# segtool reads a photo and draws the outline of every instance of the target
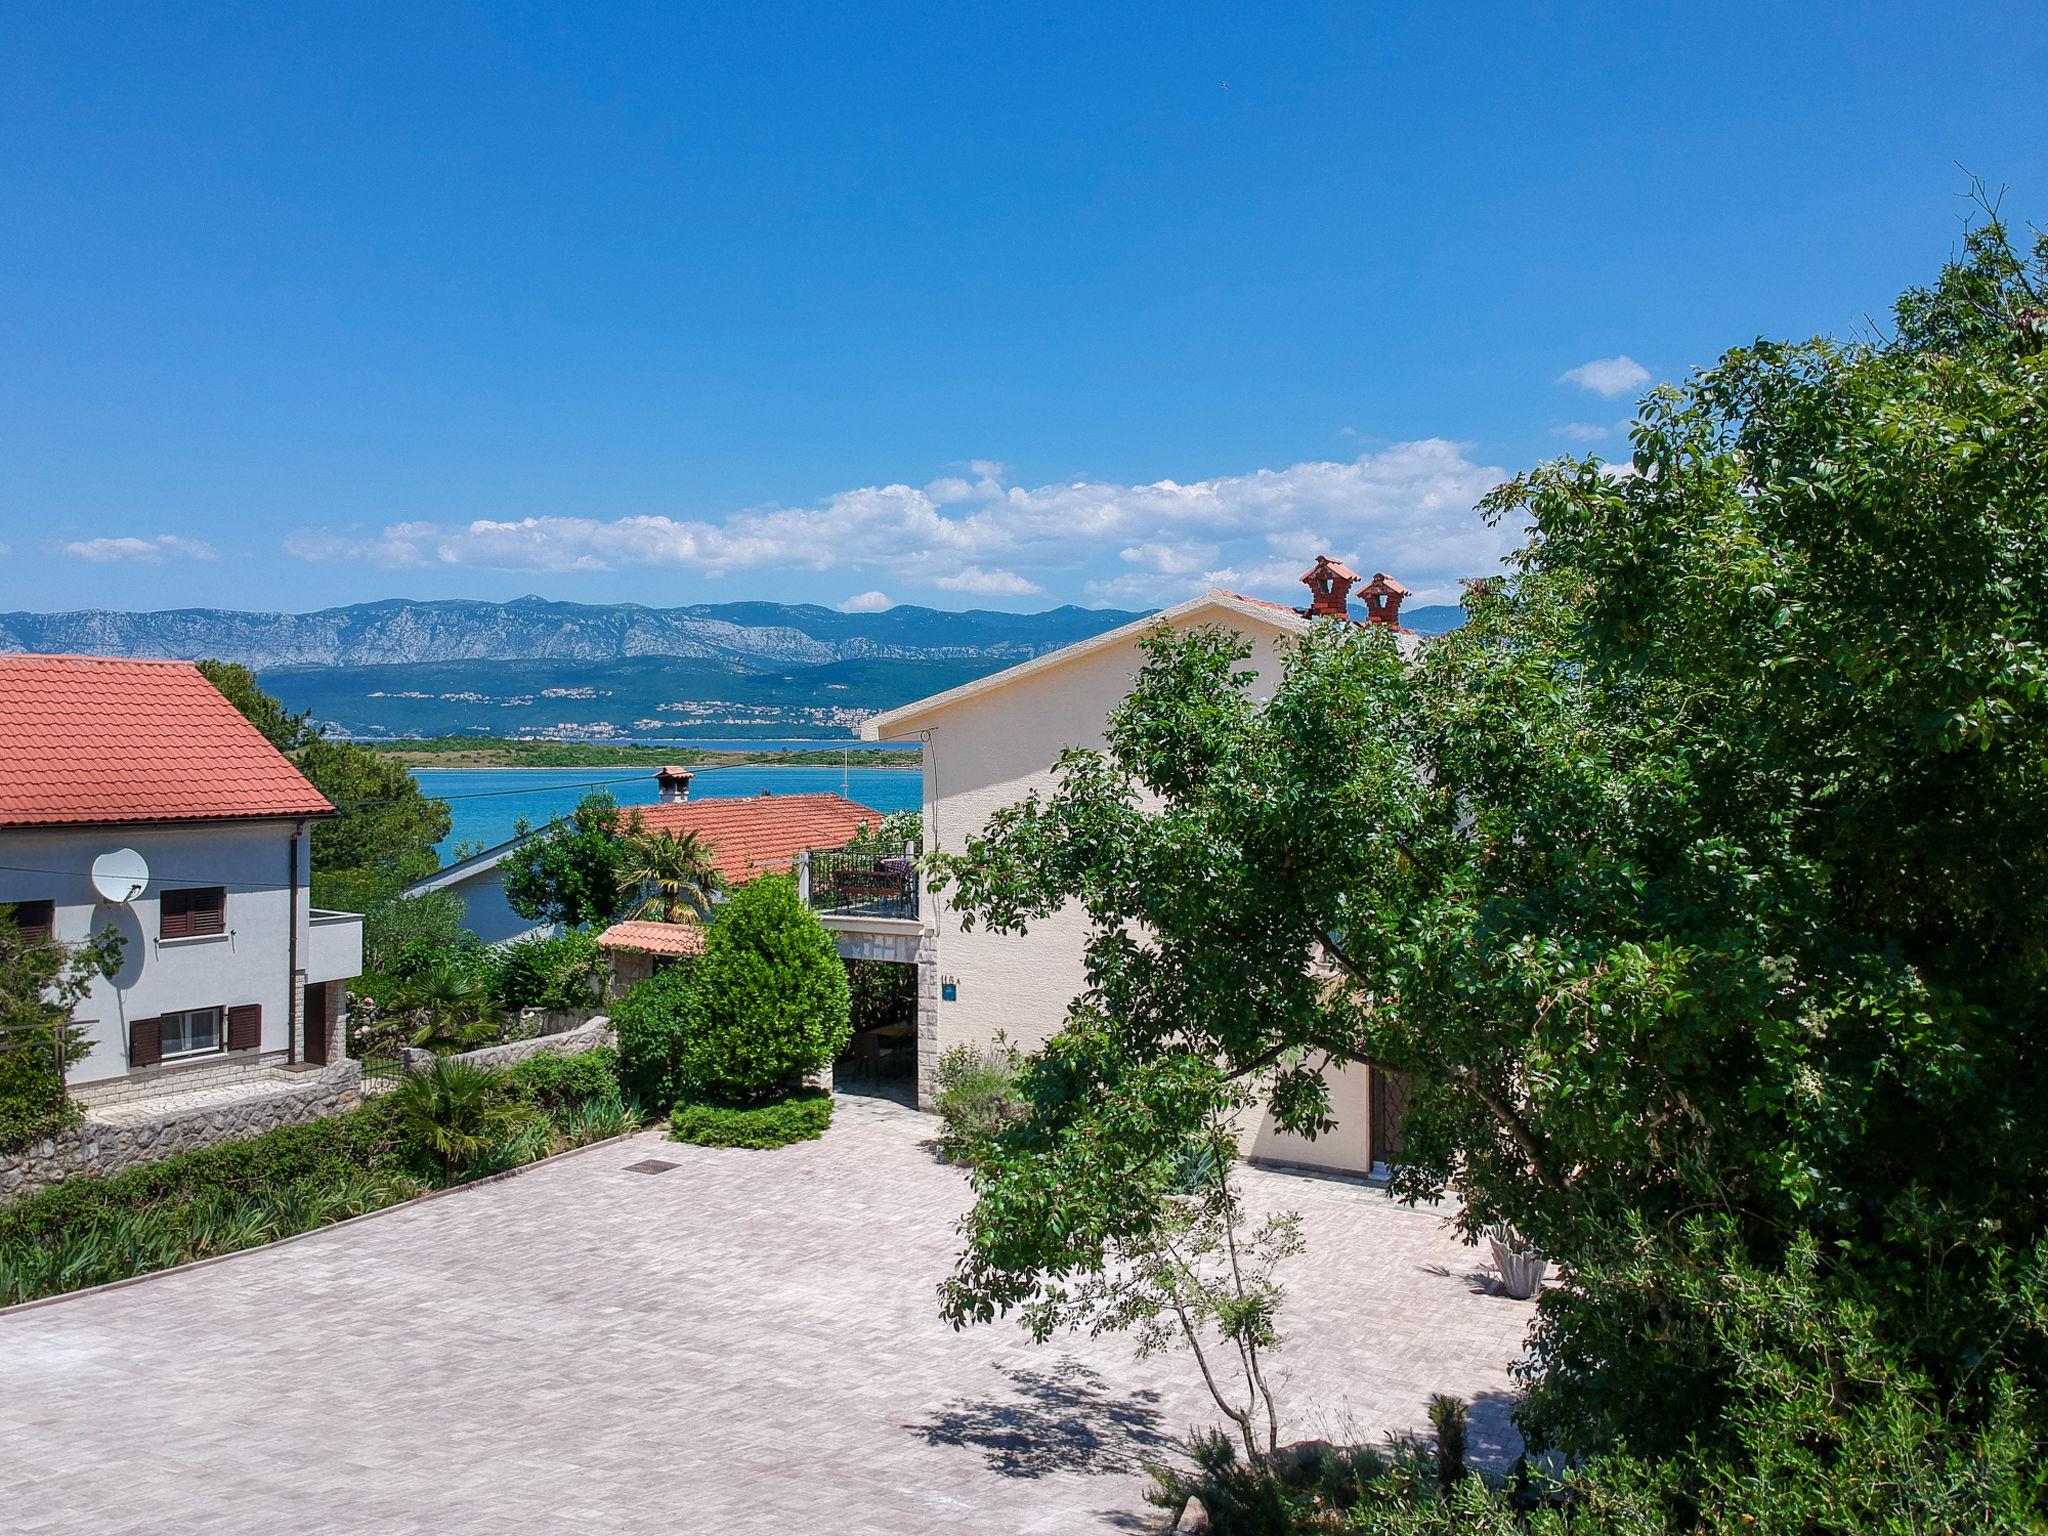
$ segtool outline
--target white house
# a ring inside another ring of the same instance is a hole
[[[1354,621],[1348,603],[1357,575],[1325,556],[1302,578],[1314,595],[1309,608],[1298,610],[1217,589],[1139,621],[870,719],[861,729],[868,740],[915,740],[922,743],[925,836],[928,847],[958,854],[997,810],[1054,786],[1053,764],[1066,746],[1101,748],[1108,716],[1126,695],[1144,663],[1139,641],[1156,627],[1227,626],[1252,642],[1253,697],[1267,697],[1280,673],[1281,647],[1324,621],[1385,624],[1414,644],[1398,620],[1406,588],[1381,573],[1360,590],[1367,616]],[[1085,984],[1086,913],[1076,904],[1018,936],[964,930],[944,897],[927,894],[924,909],[936,985],[928,986],[918,1043],[921,1100],[930,1100],[930,1074],[940,1052],[960,1044],[987,1046],[998,1035],[1027,1050],[1048,1040]],[[1398,1118],[1387,1109],[1396,1086],[1363,1066],[1336,1069],[1327,1080],[1338,1127],[1311,1142],[1278,1130],[1269,1120],[1247,1131],[1247,1152],[1274,1161],[1359,1173],[1385,1161],[1398,1144]]]
[[[334,808],[190,663],[68,656],[0,655],[0,899],[24,930],[75,943],[111,927],[124,941],[119,967],[95,984],[75,1015],[92,1047],[68,1074],[75,1095],[88,1103],[213,1085],[282,1068],[316,1067],[340,1060],[346,982],[361,970],[361,917],[313,910],[308,899],[310,827]]]

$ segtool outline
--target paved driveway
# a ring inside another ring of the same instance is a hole
[[[825,1141],[774,1153],[698,1150],[643,1136],[269,1250],[0,1318],[0,1525],[15,1533],[683,1533],[1045,1533],[1152,1528],[1138,1460],[1215,1414],[1185,1356],[1134,1361],[1126,1339],[1073,1339],[1033,1348],[1009,1325],[955,1334],[936,1318],[932,1288],[946,1272],[965,1181],[920,1145],[932,1122],[891,1104],[846,1099]],[[1405,1210],[1361,1186],[1252,1171],[1251,1198],[1301,1210],[1311,1247],[1291,1272],[1286,1437],[1421,1430],[1432,1391],[1476,1395],[1474,1451],[1511,1457],[1503,1394],[1531,1309],[1482,1290],[1474,1257],[1432,1215]],[[680,1164],[656,1176],[625,1171],[649,1156]]]

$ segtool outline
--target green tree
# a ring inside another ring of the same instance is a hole
[[[688,1096],[741,1104],[767,1099],[793,1086],[798,1076],[832,1063],[850,1039],[848,982],[831,936],[798,896],[793,878],[762,875],[740,887],[722,908],[691,971],[689,1009],[678,1067],[678,1078]]]
[[[25,937],[15,923],[13,906],[0,902],[0,1151],[15,1150],[79,1120],[80,1112],[66,1090],[66,1068],[89,1053],[92,1044],[71,1020],[75,1009],[96,978],[117,966],[123,944],[111,927],[88,944],[74,945]]]
[[[1818,1434],[1824,1423],[1877,1425],[1903,1380],[1950,1440],[1927,1441],[1913,1477],[1995,1428],[2041,1439],[2048,1347],[2039,1280],[2048,1255],[2048,1061],[2034,1046],[2048,1015],[2048,369],[2042,357],[2045,245],[2022,255],[1996,230],[1979,230],[1939,282],[1902,300],[1895,342],[1754,344],[1643,402],[1627,467],[1560,459],[1499,489],[1485,509],[1531,528],[1512,575],[1467,597],[1467,625],[1405,662],[1391,637],[1328,624],[1293,649],[1269,701],[1250,697],[1243,642],[1224,634],[1159,635],[1101,750],[1063,755],[1056,791],[999,814],[961,859],[939,861],[964,919],[1012,932],[1076,899],[1093,920],[1082,1019],[1113,1034],[1104,1062],[1217,1061],[1305,1133],[1325,1124],[1324,1061],[1378,1061],[1416,1074],[1400,1192],[1462,1194],[1467,1231],[1509,1221],[1562,1263],[1567,1282],[1540,1302],[1524,1421],[1535,1437],[1584,1453],[1619,1444],[1677,1466],[1673,1508],[1800,1450],[1817,1485],[1856,1474],[1848,1439]],[[1712,1304],[1716,1274],[1767,1298],[1795,1277],[1811,1301],[1799,1314]],[[1795,1382],[1813,1386],[1814,1436],[1760,1431]],[[1071,1092],[1103,1097],[1082,1056]]]
[[[704,920],[710,913],[712,897],[725,886],[711,847],[693,832],[635,830],[626,836],[618,874],[621,885],[644,893],[633,915],[669,923]]]
[[[506,898],[515,911],[529,919],[579,927],[611,923],[623,908],[631,889],[625,877],[629,838],[638,828],[638,814],[625,815],[609,792],[597,791],[583,797],[569,815],[543,828],[507,854],[500,866]],[[524,837],[531,830],[523,820],[517,828]]]

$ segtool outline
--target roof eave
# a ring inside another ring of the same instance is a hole
[[[1210,607],[1219,608],[1272,629],[1294,634],[1307,634],[1311,621],[1292,609],[1259,603],[1217,587],[1208,592],[1124,625],[947,690],[870,717],[861,724],[861,739],[871,741],[902,739],[915,736],[921,727],[915,722],[959,704],[1137,638],[1162,625],[1170,625]]]

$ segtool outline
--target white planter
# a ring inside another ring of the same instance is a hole
[[[1513,1299],[1528,1300],[1537,1294],[1550,1267],[1549,1262],[1533,1249],[1523,1245],[1518,1235],[1507,1229],[1493,1228],[1488,1232],[1489,1244],[1494,1263],[1501,1277],[1502,1291]]]

